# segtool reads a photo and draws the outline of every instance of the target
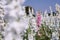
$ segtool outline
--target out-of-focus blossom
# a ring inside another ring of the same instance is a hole
[[[25,1],[26,0],[17,0],[18,4],[23,4]]]

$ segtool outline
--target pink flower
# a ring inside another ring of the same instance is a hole
[[[41,16],[39,11],[37,14],[37,26],[39,27],[41,24]]]

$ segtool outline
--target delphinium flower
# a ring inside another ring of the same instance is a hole
[[[41,15],[39,11],[38,10],[37,17],[37,26],[40,27],[41,25]]]
[[[41,26],[41,16],[40,11],[38,11],[36,16],[37,28],[37,34],[40,35],[39,31]]]
[[[29,17],[28,28],[25,33],[24,38],[24,40],[26,39],[27,40],[34,40],[35,33],[36,29],[36,19],[34,14],[32,10],[33,10],[33,8],[29,6],[27,6],[26,8],[25,6],[26,12],[26,16],[28,19]],[[27,10],[28,10],[28,11],[27,12]]]

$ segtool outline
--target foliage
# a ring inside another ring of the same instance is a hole
[[[31,34],[31,30],[30,25],[29,27],[26,31],[23,37],[23,40],[26,40],[24,39],[28,40],[28,34]]]
[[[36,40],[50,40],[51,39],[52,31],[51,29],[49,29],[49,27],[43,24],[41,25],[40,30],[38,30],[38,32],[36,33],[35,38]],[[39,32],[39,34],[38,33]],[[41,34],[39,35],[39,34]]]

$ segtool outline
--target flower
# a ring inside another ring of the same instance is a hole
[[[37,26],[40,26],[41,24],[41,16],[39,11],[37,14]]]

